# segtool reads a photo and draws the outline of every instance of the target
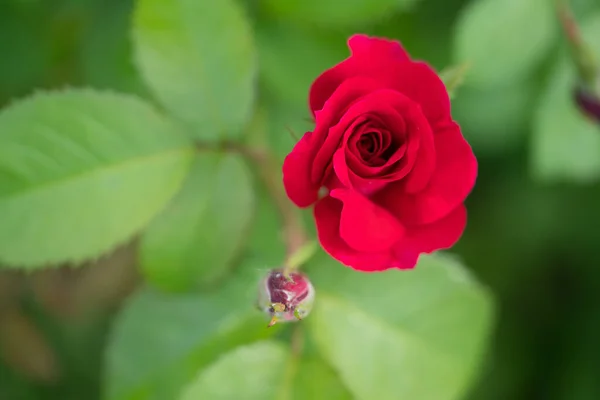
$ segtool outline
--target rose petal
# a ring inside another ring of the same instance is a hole
[[[390,155],[388,159],[379,159],[379,164],[375,165],[371,164],[373,160],[365,160],[354,150],[348,145],[342,145],[345,152],[350,169],[358,176],[364,178],[374,178],[376,179],[384,175],[403,157],[404,157],[407,151],[408,145],[407,141],[405,141]],[[416,145],[418,145],[418,141],[416,141]]]
[[[417,121],[419,141],[419,145],[417,153],[414,157],[415,161],[411,170],[406,177],[405,186],[406,193],[415,193],[424,189],[429,181],[436,168],[436,153],[433,133],[430,126],[421,113],[413,113],[411,119]]]
[[[435,132],[435,125],[450,120],[450,102],[447,90],[443,82],[436,72],[426,63],[419,61],[413,61],[392,54],[381,46],[368,47],[368,51],[361,45],[357,44],[352,56],[320,75],[311,86],[309,96],[309,105],[313,115],[321,109],[340,84],[349,78],[361,76],[374,78],[385,87],[391,88],[403,93],[420,105],[424,114],[430,122]],[[361,43],[362,39],[358,39],[357,43]],[[402,49],[400,43],[398,48]]]
[[[427,121],[413,102],[401,93],[387,89],[374,91],[352,104],[338,123],[329,129],[329,137],[326,145],[321,148],[316,156],[311,178],[314,182],[318,182],[321,178],[319,174],[331,159],[331,153],[335,152],[334,143],[345,148],[358,127],[370,126],[370,122],[376,125],[380,125],[391,131],[391,146],[397,146],[397,148],[382,165],[376,167],[367,165],[358,155],[350,155],[346,158],[354,174],[364,178],[376,177],[377,180],[391,181],[400,179],[409,173],[415,162],[419,147],[421,133],[432,135]],[[402,117],[411,118],[407,121]]]
[[[415,252],[420,253],[430,253],[438,250],[450,248],[458,241],[465,229],[467,220],[467,212],[465,206],[461,204],[445,217],[430,224],[409,228],[404,241],[399,243],[397,247],[401,248],[405,246]]]
[[[362,178],[348,168],[348,163],[347,156],[343,149],[339,149],[334,155],[333,162],[334,170],[336,175],[345,188],[353,189],[367,196],[383,188],[388,183],[385,181],[378,180],[375,178]]]
[[[335,153],[333,159],[333,167],[336,175],[342,184],[347,188],[352,188],[352,183],[350,180],[348,168],[344,151],[342,149],[338,149]]]
[[[377,65],[386,65],[390,62],[399,62],[404,63],[409,61],[409,56],[399,42],[378,38],[373,38],[363,35],[353,35],[348,41],[348,45],[352,53],[350,57],[323,73],[315,80],[311,86],[309,94],[309,104],[311,112],[315,115],[315,112],[321,110],[326,102],[339,85],[347,79],[356,76],[371,76],[376,78]],[[373,67],[367,67],[372,63]]]
[[[393,268],[405,270],[413,269],[416,265],[419,259],[420,253],[411,249],[397,246],[392,250],[392,256],[394,260],[393,264]]]
[[[402,77],[397,74],[389,77],[391,86],[404,94],[420,105],[423,113],[430,123],[435,133],[437,124],[446,122],[450,120],[450,99],[446,88],[443,82],[437,73],[427,64],[423,62],[413,62],[409,63],[405,63]],[[390,75],[393,73],[388,71]]]
[[[477,161],[470,146],[463,137],[457,124],[453,123],[434,135],[436,159],[436,169],[426,187],[420,192],[410,195],[402,182],[388,185],[384,190],[377,193],[375,201],[394,215],[404,224],[412,226],[431,223],[442,218],[448,214],[463,202],[473,187],[477,176]]]
[[[374,58],[380,58],[391,59],[399,61],[410,61],[410,56],[409,55],[398,41],[377,37],[371,37],[364,34],[355,34],[349,38],[348,45],[354,57],[363,57],[370,60]]]
[[[357,126],[353,127],[352,132],[347,132],[348,138],[345,142],[347,150],[348,151],[356,156],[356,158],[363,160],[363,162],[370,163],[373,159],[377,159],[380,154],[387,148],[383,146],[386,141],[385,137],[390,135],[389,131],[376,121],[367,121]]]
[[[365,195],[369,196],[383,188],[389,184],[400,180],[405,177],[409,177],[415,167],[417,162],[421,161],[423,164],[415,171],[415,177],[421,179],[414,181],[418,184],[425,185],[430,177],[435,165],[435,161],[431,159],[436,154],[432,143],[428,143],[428,138],[425,136],[426,151],[423,155],[423,160],[419,160],[417,153],[420,147],[420,138],[418,134],[408,134],[408,140],[388,159],[379,166],[370,166],[349,151],[345,151],[344,156],[344,164],[348,166],[343,172],[345,181],[347,187],[351,187]],[[432,134],[426,124],[421,130]],[[338,160],[338,166],[343,162]],[[335,171],[342,171],[339,167]],[[338,154],[338,158],[343,157]]]
[[[353,103],[364,96],[380,88],[374,80],[367,78],[354,78],[346,81],[335,91],[323,109],[316,114],[315,128],[313,132],[313,143],[312,145],[315,150],[315,155],[311,169],[311,177],[313,184],[320,184],[323,179],[323,173],[327,166],[330,162],[334,152],[340,146],[340,142],[344,134],[344,130],[336,130],[331,128],[338,124],[346,125],[352,123],[360,114],[361,108],[349,112]]]
[[[347,127],[343,125],[339,124],[332,128],[336,130],[344,131],[344,136],[340,147],[336,152],[342,149],[346,155],[346,162],[348,163],[348,167],[360,173],[362,171],[367,172],[369,167],[360,153],[360,150],[356,144],[356,138],[362,136],[366,131],[374,129],[371,126],[372,122],[368,120],[373,117],[365,115],[358,118]]]
[[[343,264],[358,271],[369,272],[381,271],[392,268],[393,261],[390,251],[376,252],[359,252],[349,247],[342,239],[339,232],[342,209],[342,203],[338,200],[331,197],[327,196],[317,202],[314,208],[314,214],[319,242],[323,248],[329,255]]]
[[[310,173],[313,159],[311,143],[311,133],[307,131],[286,157],[283,164],[283,183],[288,197],[299,207],[307,207],[314,203],[318,197],[319,186],[312,183],[310,177]]]
[[[404,229],[397,219],[386,210],[377,206],[368,199],[355,191],[346,189],[337,189],[330,192],[331,197],[335,198],[343,202],[340,224],[340,235],[345,242],[352,248],[359,251],[377,252],[392,248],[393,244],[401,240],[404,234]]]
[[[403,132],[395,135],[400,137],[394,141],[398,143],[391,144],[392,148],[386,149],[389,154],[385,160],[382,159],[380,165],[370,165],[370,162],[365,160],[358,154],[349,147],[349,139],[354,133],[351,127],[346,130],[346,136],[342,141],[342,148],[346,154],[350,169],[358,176],[368,178],[377,178],[388,171],[396,163],[406,155],[408,147],[415,146],[418,148],[418,140],[412,140],[415,142],[410,144],[410,140],[406,140],[406,134]],[[415,154],[417,149],[412,150]]]

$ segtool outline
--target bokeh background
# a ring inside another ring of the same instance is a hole
[[[414,57],[426,60],[439,70],[468,61],[471,68],[453,100],[453,112],[480,161],[480,176],[468,204],[470,219],[465,235],[453,250],[497,298],[497,322],[480,377],[469,398],[473,400],[600,400],[600,254],[596,246],[600,241],[600,129],[577,112],[570,99],[576,80],[551,0],[352,0],[342,1],[240,0],[252,20],[259,52],[261,102],[275,117],[269,121],[269,139],[282,158],[294,142],[285,127],[301,133],[308,129],[306,99],[308,86],[319,73],[347,56],[346,38],[355,31],[399,39]],[[57,399],[98,399],[102,375],[102,357],[110,324],[123,301],[139,282],[132,245],[81,269],[65,267],[28,274],[0,269],[0,400]],[[84,86],[113,89],[147,96],[147,92],[132,63],[130,38],[131,0],[0,0],[0,103],[2,107],[41,88]],[[574,0],[572,6],[588,40],[600,57],[600,1]]]

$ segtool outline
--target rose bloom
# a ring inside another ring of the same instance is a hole
[[[305,133],[283,163],[283,181],[288,196],[299,208],[314,205],[314,213],[320,244],[331,256],[346,265],[360,271],[379,271],[391,268],[409,269],[415,266],[420,254],[451,247],[459,239],[466,225],[466,212],[463,202],[473,187],[477,176],[477,162],[471,148],[462,135],[458,124],[452,119],[448,94],[444,84],[434,70],[424,62],[412,60],[399,42],[355,34],[348,41],[352,56],[318,76],[310,88],[309,104],[315,123],[314,131]],[[323,186],[327,194],[319,198]]]

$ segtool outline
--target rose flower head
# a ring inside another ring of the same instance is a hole
[[[326,252],[342,263],[359,271],[379,271],[391,268],[410,269],[416,265],[419,255],[451,247],[459,239],[466,225],[466,211],[463,203],[473,187],[477,176],[477,161],[458,124],[452,119],[448,92],[438,74],[425,62],[413,60],[398,42],[355,34],[348,40],[351,56],[320,75],[310,87],[309,104],[315,123],[313,132],[306,132],[283,162],[283,180],[288,197],[299,207],[314,206],[314,215],[320,243]],[[326,196],[320,197],[321,188],[327,188]]]

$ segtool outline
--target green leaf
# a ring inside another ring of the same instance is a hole
[[[260,259],[243,263],[235,278],[219,291],[201,294],[172,295],[145,288],[136,293],[118,317],[108,346],[106,362],[105,400],[134,399],[176,399],[182,388],[194,378],[199,370],[213,362],[223,353],[238,346],[269,337],[278,331],[279,327],[266,328],[269,319],[254,308],[259,279],[267,273],[266,266]]]
[[[359,24],[378,20],[398,10],[406,10],[411,8],[418,0],[347,0],[343,4],[336,0],[306,0],[298,1],[276,0],[261,0],[261,3],[266,10],[275,17],[290,19],[308,24],[317,24],[328,27],[333,26],[351,26]]]
[[[138,233],[166,204],[178,190],[188,171],[194,149],[172,122],[135,97],[87,90],[69,90],[64,92],[41,93],[13,105],[0,113],[0,233],[0,260],[8,264],[33,268],[46,264],[69,261],[76,262],[99,256]]]
[[[185,400],[207,399],[216,400],[231,400],[235,399],[254,400],[268,400],[277,398],[283,379],[283,374],[290,355],[288,350],[284,345],[271,341],[264,341],[236,349],[224,355],[215,363],[201,372],[194,382],[186,388],[180,399]]]
[[[488,87],[499,86],[505,83],[523,80],[543,59],[552,45],[555,37],[556,23],[553,11],[553,2],[546,0],[477,0],[468,5],[457,22],[455,42],[455,62],[470,62],[472,66],[466,81],[478,87]]]
[[[238,4],[233,0],[222,0],[215,2],[188,0],[165,1],[161,0],[139,0],[134,15],[134,40],[136,61],[144,79],[158,100],[174,115],[189,125],[197,139],[212,140],[240,137],[244,126],[251,115],[257,64],[251,29]]]
[[[207,287],[213,286],[227,274],[243,247],[251,222],[254,209],[254,196],[250,172],[245,162],[240,155],[210,152],[204,152],[199,154],[183,189],[168,209],[152,223],[141,239],[141,268],[146,278],[158,287],[169,290],[188,290],[198,286]]]
[[[546,89],[542,95],[534,120],[533,137],[531,148],[531,162],[532,174],[541,181],[573,181],[583,183],[595,182],[600,175],[600,127],[595,123],[589,120],[577,109],[573,99],[573,91],[577,82],[575,68],[565,53],[548,80]],[[594,49],[600,54],[600,45],[595,39],[600,36],[600,14],[596,14],[593,18],[587,20],[582,27],[582,34],[590,44],[595,45]]]
[[[363,274],[344,267],[329,258],[312,264],[308,272],[317,291],[315,307],[306,321],[322,355],[340,375],[341,379],[356,399],[395,399],[446,400],[461,399],[472,380],[491,325],[491,301],[486,291],[472,280],[459,264],[446,256],[422,256],[415,270],[407,271],[394,270],[381,273]]]
[[[293,355],[288,347],[274,341],[264,341],[237,348],[225,354],[214,363],[200,371],[195,381],[188,386],[181,398],[183,400],[199,399],[290,400],[311,400],[316,399],[339,400],[352,400],[351,396],[343,386],[333,370],[319,357],[305,354]]]
[[[299,362],[297,373],[293,377],[293,394],[292,398],[295,400],[316,400],[320,399],[335,400],[352,400],[353,398],[341,382],[339,378],[330,366],[323,360],[319,357],[310,355],[308,356],[303,356]]]

